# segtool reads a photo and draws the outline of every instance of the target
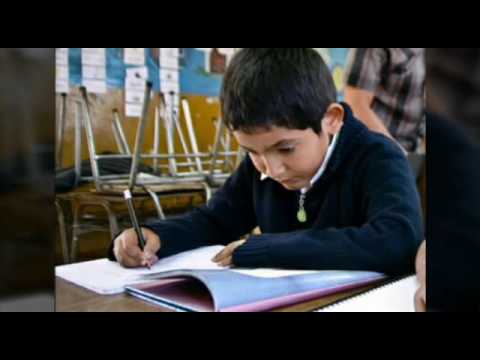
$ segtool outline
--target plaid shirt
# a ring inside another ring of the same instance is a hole
[[[383,120],[385,125],[394,138],[409,151],[415,151],[419,140],[425,133],[424,107],[425,64],[423,48],[354,48],[350,52],[346,70],[346,85],[370,91],[375,94],[372,106],[373,111]]]

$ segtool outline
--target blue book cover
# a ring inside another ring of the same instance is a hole
[[[282,271],[278,270],[280,276],[260,276],[256,270],[177,270],[154,275],[144,283],[137,284],[126,287],[127,293],[147,301],[151,302],[181,311],[210,312],[249,312],[266,311],[300,303],[379,282],[387,277],[383,274],[374,272],[358,271],[286,271],[287,275],[282,277]]]

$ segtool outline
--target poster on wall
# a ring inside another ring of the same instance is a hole
[[[159,70],[160,90],[164,96],[167,114],[170,114],[175,117],[179,114],[180,95],[181,91],[180,84],[180,48],[159,48]]]
[[[343,93],[344,93],[345,82],[344,78],[345,70],[347,63],[348,54],[350,48],[313,48],[318,51],[324,60],[327,64],[331,72],[338,92],[339,100],[342,101],[344,97]]]
[[[56,66],[56,93],[69,93],[69,53],[68,48],[55,48]]]
[[[98,81],[98,86],[102,92],[106,88],[125,88],[127,77],[127,69],[132,67],[145,66],[148,72],[148,78],[153,84],[154,92],[174,93],[176,95],[170,97],[169,106],[177,108],[179,100],[178,94],[204,96],[210,98],[218,98],[224,73],[229,62],[237,49],[233,48],[119,48],[85,49],[90,51],[88,62],[93,62],[93,64],[85,64],[86,70],[84,75],[90,75],[88,79],[82,78],[82,48],[69,48],[64,51],[63,59],[69,59],[68,68],[63,67],[59,74],[65,90],[65,75],[69,75],[70,86],[76,86],[87,80]],[[314,48],[322,55],[332,72],[339,94],[340,100],[343,99],[344,80],[343,79],[349,48]],[[92,70],[87,66],[97,67]]]
[[[181,68],[180,79],[180,86],[182,93],[196,95],[200,95],[210,97],[218,97],[220,92],[221,84],[226,67],[237,49],[233,48],[181,48],[182,56],[180,60]],[[344,74],[349,48],[313,48],[319,52],[331,70],[338,92],[340,100],[343,100],[344,80]]]
[[[106,53],[105,48],[82,48],[81,58],[82,64],[82,72],[83,84],[87,89],[88,92],[92,93],[101,94],[106,93]]]
[[[139,118],[142,114],[146,86],[146,82],[148,79],[148,69],[144,66],[139,67],[134,67],[127,69],[126,75],[125,86],[125,117],[134,117]]]

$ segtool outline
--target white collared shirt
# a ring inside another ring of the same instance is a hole
[[[334,137],[332,142],[328,148],[326,153],[325,160],[324,160],[322,165],[317,172],[310,182],[310,186],[308,187],[303,188],[300,190],[302,194],[304,194],[308,192],[308,191],[314,184],[324,173],[332,156],[336,146],[338,140],[339,134],[338,132]],[[263,181],[270,177],[267,174],[261,173],[261,178],[260,176],[261,181]]]

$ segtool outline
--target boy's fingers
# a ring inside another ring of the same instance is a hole
[[[240,240],[235,243],[236,244],[235,248],[239,247],[245,244],[247,240]]]
[[[232,256],[230,256],[225,259],[219,262],[218,265],[223,267],[227,267],[232,265]]]
[[[118,262],[125,267],[133,268],[142,266],[141,265],[141,260],[140,260],[136,258],[129,257],[128,255],[124,254],[123,254],[116,260],[120,261]]]
[[[414,302],[415,300],[415,311],[418,312],[426,312],[426,305],[424,301],[424,299],[422,295],[423,291],[422,290],[424,289],[420,289],[416,292]]]
[[[143,232],[146,240],[144,251],[145,254],[154,255],[160,250],[161,246],[160,240],[159,240],[158,236],[149,233],[145,231]]]
[[[136,234],[130,232],[130,230],[126,230],[115,240],[114,249],[114,253],[117,260],[122,266],[129,267],[138,267],[141,265],[142,257],[142,252],[135,243],[136,239]]]
[[[126,242],[122,242],[122,249],[123,251],[128,257],[141,260],[143,257],[143,253],[140,248],[138,244],[130,244]]]
[[[129,248],[133,248],[138,247],[138,240],[136,234],[129,229],[122,233],[122,234],[119,239],[119,248],[122,252],[130,254],[130,256],[134,256],[133,252],[132,254]]]
[[[149,258],[145,258],[144,262],[141,264],[144,266],[152,267],[155,263],[159,260],[157,256],[153,255],[153,256]]]
[[[216,255],[215,256],[212,260],[213,262],[217,262],[222,261],[227,255],[228,257],[229,251],[228,247],[226,247]]]
[[[214,262],[219,262],[223,260],[227,257],[231,257],[236,248],[242,245],[247,241],[245,240],[240,240],[230,244],[226,247],[220,252],[211,260]]]
[[[132,258],[126,257],[122,259],[122,265],[129,268],[136,268],[141,266],[141,262],[137,261],[139,260],[137,259]]]

